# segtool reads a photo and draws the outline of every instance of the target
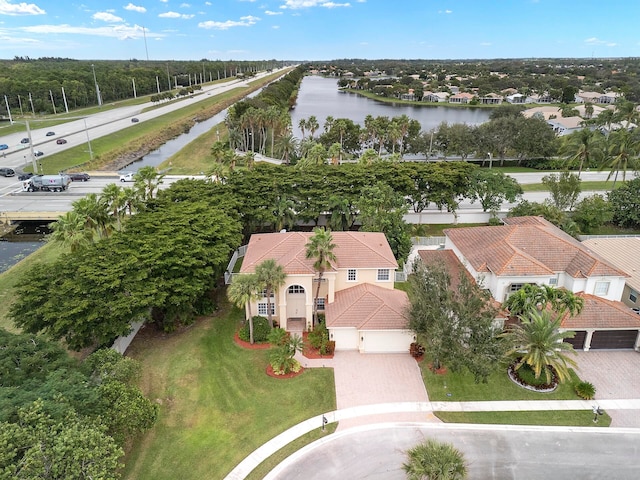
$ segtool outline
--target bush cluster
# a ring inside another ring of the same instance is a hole
[[[260,316],[253,316],[254,334],[254,343],[264,343],[268,341],[269,334],[271,330],[269,323],[267,318]],[[244,326],[239,330],[238,335],[240,339],[246,342],[250,342],[249,326],[249,322],[246,322]]]

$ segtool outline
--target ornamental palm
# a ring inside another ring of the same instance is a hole
[[[75,210],[72,210],[59,217],[58,220],[50,224],[52,231],[50,238],[52,241],[59,242],[70,248],[71,252],[75,252],[82,247],[92,243],[93,231],[86,226],[85,218]]]
[[[579,162],[578,178],[579,177],[585,164],[588,166],[592,160],[599,164],[604,155],[604,138],[602,134],[599,130],[592,130],[587,127],[582,130],[575,132],[568,136],[566,141],[561,150],[561,154],[567,157],[570,163]]]
[[[640,143],[634,133],[624,129],[613,131],[609,138],[609,164],[610,172],[607,178],[608,181],[615,172],[614,181],[612,187],[614,189],[620,170],[622,173],[623,182],[626,178],[626,172],[628,168],[635,168],[640,150]]]
[[[260,282],[255,274],[251,274],[247,275],[236,275],[233,280],[227,291],[227,296],[238,308],[242,308],[246,305],[248,306],[250,343],[254,344],[254,334],[253,317],[251,309],[251,302],[258,297],[258,290],[260,287]]]
[[[517,360],[514,369],[518,370],[524,364],[529,365],[538,379],[543,371],[548,384],[552,379],[552,368],[556,373],[559,381],[563,382],[571,377],[569,372],[570,366],[576,367],[576,361],[568,356],[575,353],[571,344],[564,342],[564,338],[573,338],[576,332],[566,331],[559,331],[561,317],[552,320],[549,311],[530,311],[525,315],[520,316],[521,323],[514,325],[503,336],[509,344],[513,346],[506,355]]]
[[[429,439],[424,442],[417,445],[407,452],[408,462],[403,464],[403,468],[406,473],[409,480],[460,480],[467,477],[467,472],[463,454],[451,444],[447,443],[441,443],[433,439]]]
[[[267,314],[270,327],[273,328],[273,321],[271,307],[271,294],[277,292],[280,287],[285,284],[286,274],[282,266],[273,259],[267,259],[256,266],[255,272],[258,280],[266,291],[267,303]]]
[[[331,267],[331,263],[336,261],[336,257],[332,250],[337,246],[333,243],[333,238],[330,230],[325,230],[321,228],[315,228],[311,237],[306,245],[306,259],[314,258],[314,262],[313,266],[314,270],[318,272],[318,282],[314,299],[313,312],[313,318],[314,326],[317,322],[317,306],[321,283],[325,271]]]

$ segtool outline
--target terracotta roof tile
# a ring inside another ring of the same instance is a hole
[[[575,278],[598,275],[627,276],[624,272],[582,245],[582,244],[541,217],[510,217],[505,219],[506,225],[449,229],[443,231],[460,251],[469,264],[478,272],[492,272],[497,275],[511,276],[516,275],[548,275],[563,271]]]
[[[408,295],[403,291],[384,288],[371,284],[361,284],[335,293],[335,301],[325,307],[327,327],[354,327],[358,329],[406,329],[409,324],[405,316],[405,311],[409,304]]]
[[[602,328],[600,329],[623,328],[640,329],[640,315],[632,312],[630,308],[621,302],[609,300],[599,297],[581,292],[577,294],[584,299],[584,307],[580,314],[572,318],[567,311],[564,316],[560,325],[564,328],[569,329]]]
[[[250,273],[254,271],[256,266],[266,259],[274,259],[283,266],[286,274],[315,274],[313,267],[314,259],[306,259],[306,245],[313,233],[309,232],[284,232],[282,233],[256,234],[251,236],[240,272],[245,273]],[[356,268],[383,268],[396,269],[398,265],[383,233],[375,232],[332,232],[333,241],[336,246],[333,251],[336,257],[333,269]]]

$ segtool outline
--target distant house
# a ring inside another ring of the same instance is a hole
[[[532,94],[527,97],[525,101],[525,103],[539,103],[537,104],[546,103],[553,103],[554,100],[547,92],[540,94]]]
[[[400,95],[400,99],[402,100],[411,101],[415,101],[416,99],[415,93],[414,89],[409,89],[407,93],[404,93]]]
[[[475,95],[468,93],[464,92],[462,93],[458,93],[454,95],[452,95],[448,98],[448,102],[451,103],[467,104],[468,103],[475,98]]]
[[[479,98],[479,102],[482,104],[500,104],[503,102],[504,98],[500,95],[494,93],[490,93],[484,96],[480,97]]]
[[[337,350],[357,350],[362,353],[383,352],[408,352],[410,343],[414,341],[413,333],[408,330],[404,312],[408,299],[405,292],[394,289],[395,270],[398,266],[384,234],[375,232],[332,232],[336,260],[323,275],[317,306],[318,312],[324,314],[331,339],[335,341]],[[313,267],[314,259],[306,259],[306,245],[313,234],[306,232],[284,232],[252,235],[239,274],[253,273],[257,265],[267,259],[273,259],[282,266],[286,274],[285,284],[274,294],[271,303],[272,314],[282,328],[291,331],[311,330],[314,299],[318,285],[318,275]],[[262,296],[251,303],[252,313],[267,316],[268,302],[263,291]]]
[[[522,94],[518,93],[514,93],[506,96],[505,99],[506,102],[514,104],[524,104],[526,101],[526,96]]]
[[[573,317],[566,315],[562,318],[561,329],[576,331],[576,337],[567,341],[575,347],[586,350],[608,348],[627,349],[640,349],[640,317],[620,301],[625,290],[628,274],[541,217],[509,217],[503,220],[506,225],[449,229],[445,230],[445,248],[453,251],[460,261],[479,284],[490,291],[494,299],[501,302],[527,284],[534,284],[562,287],[585,298],[585,305],[580,315]]]
[[[576,116],[570,117],[559,117],[547,120],[547,122],[553,129],[555,133],[559,136],[563,136],[568,135],[576,131],[581,130],[584,128],[583,124],[584,120],[582,117]]]
[[[423,96],[423,101],[432,102],[447,102],[448,98],[449,98],[449,94],[445,92],[426,92]]]
[[[603,93],[597,92],[579,91],[575,96],[575,101],[579,103],[611,104],[614,104],[618,99],[622,97],[621,93],[613,92],[607,92]]]

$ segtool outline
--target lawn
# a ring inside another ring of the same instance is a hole
[[[540,425],[574,426],[589,427],[593,426],[602,427],[608,427],[611,423],[611,419],[606,412],[598,418],[598,422],[594,424],[593,419],[594,415],[591,411],[585,410],[580,410],[576,411],[528,411],[506,412],[435,412],[436,416],[446,423],[468,423],[485,424]]]
[[[411,236],[443,236],[443,229],[459,228],[481,226],[487,226],[487,223],[461,223],[457,224],[419,224],[411,225]]]
[[[202,319],[188,329],[169,335],[154,333],[149,326],[134,341],[127,354],[142,362],[143,374],[141,385],[146,394],[160,405],[160,418],[155,428],[134,442],[125,459],[124,478],[142,480],[222,478],[251,452],[286,429],[310,417],[336,408],[334,379],[332,369],[309,369],[298,377],[286,380],[271,378],[265,374],[268,350],[244,350],[231,340],[242,316],[238,309],[230,309],[225,303],[215,316]]]
[[[613,185],[614,181],[582,181],[580,185],[582,191],[610,191],[614,188]],[[521,185],[523,192],[532,192],[549,191],[549,188],[545,185],[541,183],[537,183],[533,184],[525,184]],[[617,181],[615,187],[616,189],[622,187],[625,182],[621,181]]]

